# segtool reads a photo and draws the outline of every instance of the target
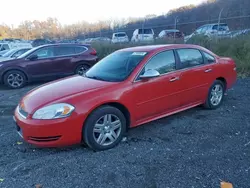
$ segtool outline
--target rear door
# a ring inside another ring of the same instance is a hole
[[[145,122],[146,120],[174,110],[178,108],[180,104],[179,91],[180,93],[179,75],[176,71],[176,65],[175,56],[173,50],[169,50],[167,51],[161,52],[152,57],[146,64],[142,70],[133,84],[134,89],[134,102],[135,106],[136,118],[137,123]],[[140,79],[139,76],[144,74],[144,72],[152,69],[157,70],[161,76],[145,80]]]
[[[74,62],[78,60],[79,56],[79,54],[76,54],[76,51],[75,46],[68,45],[70,46],[56,46],[55,49],[55,56],[56,56],[58,61],[54,62],[57,64],[57,68],[56,72],[61,75],[69,75],[74,73]]]
[[[214,64],[210,63],[207,63],[202,53],[197,49],[193,49],[189,48],[191,49],[177,49],[176,52],[178,56],[179,62],[180,81],[181,85],[181,95],[180,97],[181,101],[181,106],[185,106],[194,105],[197,103],[204,102],[205,99],[207,95],[209,87],[210,87],[211,83],[214,79],[213,72],[213,68]]]

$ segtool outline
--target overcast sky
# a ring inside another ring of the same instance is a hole
[[[49,17],[55,17],[63,24],[70,24],[78,22],[84,20],[90,22],[95,22],[99,20],[104,20],[112,18],[116,18],[141,17],[150,14],[154,14],[159,15],[163,13],[167,13],[171,9],[190,4],[198,4],[204,0],[123,0],[56,0],[1,0],[1,9],[0,24],[3,23],[16,26],[21,22],[25,20],[45,20]]]

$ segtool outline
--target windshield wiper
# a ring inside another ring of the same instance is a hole
[[[100,77],[96,76],[89,76],[85,75],[85,77],[92,79],[99,80],[106,81],[106,80]]]

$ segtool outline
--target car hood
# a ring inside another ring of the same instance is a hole
[[[7,61],[13,59],[9,57],[0,57],[0,62],[2,62]]]
[[[52,103],[60,99],[66,98],[75,95],[84,93],[106,87],[113,84],[112,82],[108,82],[91,79],[85,77],[79,76],[73,76],[71,77],[52,82],[41,86],[32,90],[28,93],[23,98],[20,102],[21,105],[26,112],[30,114],[34,113],[34,111],[42,107]]]

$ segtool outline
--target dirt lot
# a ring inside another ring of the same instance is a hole
[[[156,121],[129,131],[128,139],[115,148],[105,152],[93,152],[81,146],[75,146],[67,148],[53,149],[39,149],[25,143],[18,143],[23,141],[17,134],[12,119],[13,111],[21,96],[36,85],[31,86],[18,90],[7,90],[1,86],[0,91],[0,188],[26,188],[33,187],[37,184],[42,184],[44,188],[74,188],[78,187],[99,188],[113,187],[150,188],[213,188],[220,187],[220,181],[224,180],[233,183],[234,188],[250,188],[250,182],[250,79],[241,79],[227,94],[224,103],[219,109],[211,111],[204,110],[200,107],[180,113],[176,115]]]

